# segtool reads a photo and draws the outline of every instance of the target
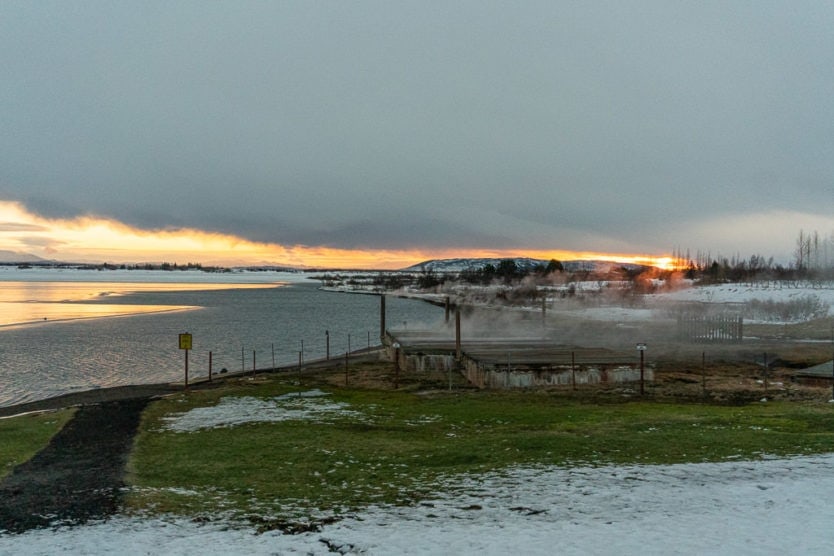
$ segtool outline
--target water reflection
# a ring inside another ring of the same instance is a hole
[[[266,288],[277,287],[281,283],[240,284],[218,283],[150,283],[126,282],[46,282],[2,281],[0,285],[0,327],[12,326],[89,318],[98,318],[194,309],[195,306],[173,304],[169,305],[135,304],[128,303],[119,298],[130,294],[196,291],[210,291],[228,289]]]
[[[264,275],[261,284],[145,283],[95,283],[76,288],[76,284],[58,283],[58,289],[21,288],[35,302],[15,301],[0,302],[3,318],[37,318],[36,310],[56,309],[47,315],[46,323],[0,327],[0,406],[44,398],[76,390],[120,385],[183,380],[183,354],[178,348],[178,333],[191,332],[195,343],[190,355],[190,378],[206,377],[209,371],[240,370],[296,363],[301,353],[305,361],[327,354],[342,356],[348,349],[355,350],[379,343],[379,297],[327,292],[311,281],[267,282]],[[418,328],[442,321],[442,309],[419,301],[391,298],[386,302],[388,322]],[[83,318],[67,321],[52,321],[56,314],[67,316],[78,310],[130,313],[126,318]],[[0,299],[13,300],[8,283],[0,282]],[[29,312],[17,317],[5,311],[18,303]],[[200,310],[170,310],[197,306]],[[147,314],[162,307],[165,312]]]

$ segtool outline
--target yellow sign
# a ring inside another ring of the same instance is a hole
[[[192,350],[192,335],[189,333],[180,333],[179,336],[179,349],[184,350]]]

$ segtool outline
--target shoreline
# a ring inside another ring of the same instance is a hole
[[[0,419],[19,416],[24,414],[58,410],[70,407],[141,398],[151,399],[185,391],[184,382],[161,382],[157,383],[122,385],[92,389],[61,394],[47,398],[0,407]],[[299,368],[297,364],[226,373],[215,373],[210,381],[204,376],[189,382],[188,390],[210,388],[222,385],[227,380],[251,377],[260,374],[287,373],[328,369],[344,365],[344,361],[340,356],[329,359],[320,358],[304,362]],[[360,362],[378,356],[383,347],[378,345],[370,349],[364,348],[351,353],[351,362]]]

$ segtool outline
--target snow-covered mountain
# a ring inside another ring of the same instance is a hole
[[[460,272],[466,270],[477,270],[488,264],[495,266],[507,258],[454,258],[450,259],[435,259],[424,261],[402,270],[408,272],[437,272],[441,273],[452,272]],[[547,261],[528,258],[513,258],[517,267],[524,269],[530,269],[539,264],[547,265]]]

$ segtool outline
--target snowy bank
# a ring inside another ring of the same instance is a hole
[[[830,554],[834,549],[834,535],[831,531],[834,509],[826,495],[834,490],[834,454],[814,457],[663,466],[621,466],[562,468],[521,468],[474,477],[456,477],[439,486],[439,496],[412,507],[372,507],[318,530],[291,536],[274,531],[261,534],[223,522],[201,524],[178,518],[120,518],[88,526],[31,532],[17,536],[0,536],[0,553],[43,555],[61,553],[86,554],[332,554],[578,554]]]

